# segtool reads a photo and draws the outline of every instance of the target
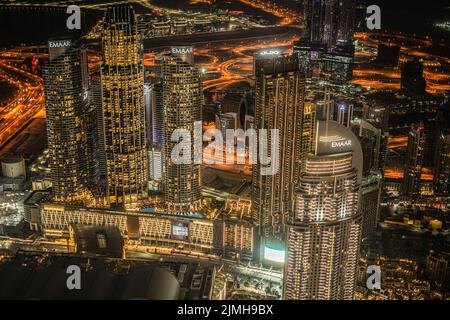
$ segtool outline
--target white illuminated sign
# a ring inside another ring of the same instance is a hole
[[[58,48],[67,47],[71,45],[71,41],[69,40],[65,41],[49,42],[49,47],[52,48]]]
[[[337,148],[342,147],[350,146],[352,145],[352,141],[351,140],[347,140],[345,141],[340,141],[334,142],[334,140],[331,144],[332,149],[333,148]]]
[[[271,248],[265,247],[264,250],[264,256],[265,260],[266,260],[279,263],[284,263],[285,259],[285,250],[276,250]]]
[[[331,147],[334,148],[345,147],[353,145],[351,140],[346,140],[346,139],[342,137],[337,135],[332,135],[334,136],[323,136],[319,137],[319,141],[325,143],[331,143]]]
[[[276,50],[267,50],[263,51],[259,54],[262,55],[279,55],[280,53],[280,51]]]
[[[175,54],[189,54],[193,52],[193,48],[191,47],[188,47],[184,48],[172,48],[172,53]]]

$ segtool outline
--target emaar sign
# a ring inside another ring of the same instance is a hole
[[[358,138],[352,130],[345,126],[335,121],[329,120],[327,121],[317,121],[316,126],[316,135],[314,153],[317,156],[337,155],[352,152],[352,164],[358,171],[358,179],[362,179],[362,171],[363,155],[361,145]]]
[[[65,40],[63,41],[49,41],[49,48],[60,48],[69,47],[71,44],[71,40]]]
[[[352,152],[354,149],[355,139],[357,139],[351,131],[346,127],[341,125],[334,121],[318,121],[316,134],[318,138],[316,141],[316,151],[317,155],[327,155],[339,153]]]
[[[181,54],[189,54],[193,53],[193,48],[191,47],[175,47],[173,48],[172,49],[172,54],[178,55]]]
[[[343,141],[332,141],[331,143],[331,147],[333,148],[337,148],[350,146],[352,145],[352,141],[350,140],[347,140]]]

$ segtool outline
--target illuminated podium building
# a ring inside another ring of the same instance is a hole
[[[27,200],[27,209],[34,212],[27,215],[26,220],[35,230],[40,230],[48,238],[62,238],[69,239],[71,226],[91,226],[95,227],[114,226],[118,228],[126,243],[133,243],[143,245],[152,252],[165,254],[174,253],[187,255],[208,256],[212,258],[226,257],[233,259],[252,260],[254,249],[254,229],[251,216],[250,200],[238,198],[229,198],[223,207],[211,213],[204,211],[191,212],[170,211],[160,208],[153,207],[130,211],[125,211],[121,209],[90,208],[53,202],[43,197],[39,197],[42,191],[34,191]]]

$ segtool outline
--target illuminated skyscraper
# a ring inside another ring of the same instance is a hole
[[[299,159],[300,167],[300,171],[304,170],[306,161],[308,154],[314,150],[314,136],[315,132],[314,129],[316,121],[316,107],[313,103],[305,101],[303,111],[301,114],[301,118],[300,125],[301,123],[300,152],[300,161]]]
[[[45,98],[46,104],[46,114],[48,145],[50,156],[50,162],[52,189],[54,200],[70,202],[81,200],[86,191],[87,177],[87,148],[86,127],[84,111],[85,102],[82,89],[81,58],[80,49],[73,46],[69,39],[49,41],[49,61],[43,70]]]
[[[444,194],[448,195],[450,192],[450,130],[446,129],[441,132],[437,145],[434,161],[434,187],[436,194]]]
[[[293,217],[288,221],[288,228],[287,258],[285,266],[284,289],[284,298],[297,300],[312,299],[353,299],[355,288],[356,274],[361,228],[361,214],[359,208],[359,190],[361,181],[362,163],[362,151],[358,139],[351,130],[333,121],[318,121],[315,140],[315,152],[309,154],[306,160],[305,170],[301,174],[296,195]]]
[[[355,29],[355,14],[356,0],[339,0],[337,3],[337,9],[338,17],[336,25],[337,25],[337,43],[345,43],[349,44],[352,40]]]
[[[405,168],[402,187],[401,190],[402,195],[407,196],[411,196],[420,194],[420,183],[424,152],[425,142],[425,131],[422,123],[419,125],[412,125],[410,132],[408,136],[408,143],[406,156],[405,163]]]
[[[156,145],[162,147],[164,146],[164,119],[163,96],[163,90],[162,81],[159,81],[154,84],[151,104],[152,116],[152,141],[153,145]]]
[[[85,105],[85,111],[84,111],[86,123],[87,147],[87,157],[88,179],[89,186],[94,187],[98,185],[100,176],[99,159],[99,147],[97,110],[95,104],[91,104],[90,101]]]
[[[337,1],[335,0],[304,0],[304,18],[305,24],[304,31],[304,37],[306,41],[320,43],[331,46],[335,43],[337,30],[336,25],[335,16]]]
[[[362,219],[362,226],[361,237],[366,238],[372,235],[377,228],[377,226],[379,219],[380,204],[382,187],[382,183],[381,174],[375,172],[363,177],[361,185],[361,194],[360,199]]]
[[[147,146],[150,146],[152,143],[152,109],[151,111],[152,105],[153,87],[153,83],[151,83],[150,79],[146,79],[144,83],[144,102],[145,106],[146,124],[146,130]]]
[[[363,153],[363,177],[361,185],[361,193],[360,204],[362,216],[362,238],[368,237],[376,230],[379,218],[380,205],[382,186],[382,172],[380,166],[380,152],[382,144],[382,131],[364,119],[360,119],[357,123],[351,123],[355,133],[359,129],[359,136]]]
[[[303,38],[308,42],[319,43],[329,46],[333,46],[338,43],[347,44],[352,40],[355,24],[355,0],[303,0],[305,25]]]
[[[161,182],[163,175],[163,165],[162,152],[161,148],[157,146],[153,146],[149,151],[149,176],[150,180],[157,182]]]
[[[125,208],[134,208],[138,206],[146,195],[148,178],[144,94],[144,69],[142,55],[142,47],[136,25],[136,19],[133,9],[128,5],[108,7],[105,18],[105,29],[102,38],[103,47],[102,82],[102,96],[104,131],[107,184],[107,195],[111,206]]]
[[[350,128],[352,123],[353,117],[353,104],[349,103],[346,101],[336,101],[334,104],[332,112],[332,119],[340,124]]]
[[[266,166],[259,161],[254,166],[252,184],[253,212],[255,221],[259,224],[261,237],[268,241],[272,238],[280,240],[284,239],[284,225],[286,217],[292,209],[294,188],[298,180],[301,155],[301,126],[304,98],[305,84],[303,75],[299,72],[298,60],[296,56],[285,56],[275,53],[263,51],[255,56],[254,68],[256,85],[255,124],[256,129],[267,129],[267,147],[269,151],[273,137],[270,132],[271,129],[277,129],[279,134],[278,155],[279,167],[275,174],[263,175],[262,168]],[[261,141],[261,133],[257,138]]]
[[[354,48],[352,44],[354,29],[354,0],[303,0],[305,22],[302,39],[294,44],[294,53],[299,56],[300,69],[304,72],[307,79],[312,78],[321,78],[333,83],[344,84],[352,79]]]
[[[327,52],[327,47],[319,43],[312,43],[307,39],[302,38],[301,40],[294,43],[293,47],[294,53],[298,56],[299,60],[300,70],[304,73],[306,78],[317,78],[321,77],[321,73],[324,67],[323,55]]]
[[[201,155],[201,130],[203,95],[199,70],[190,64],[188,60],[184,60],[172,54],[163,59],[162,77],[163,83],[164,133],[164,161],[165,169],[164,176],[165,200],[168,210],[181,211],[195,211],[200,209],[202,200],[201,193],[200,163],[193,160]],[[190,132],[191,143],[189,145],[191,157],[189,163],[175,163],[171,155],[178,142],[172,141],[171,136],[176,129],[183,129]],[[194,137],[195,123],[199,125],[196,131],[199,131],[200,141],[199,145]]]
[[[101,99],[94,99],[99,97],[94,95],[96,84],[92,86],[93,80],[90,76],[88,66],[87,48],[82,48],[81,51],[82,86],[83,90],[83,99],[86,103],[84,112],[86,124],[87,148],[87,159],[88,185],[91,190],[95,189],[99,184],[100,178],[99,155],[99,134],[98,136],[99,126],[98,115],[101,105]]]
[[[90,78],[89,95],[89,101],[91,108],[95,108],[95,116],[93,113],[92,116],[95,117],[97,133],[92,135],[97,139],[96,147],[97,145],[97,151],[96,149],[98,164],[98,171],[99,177],[102,181],[103,185],[106,178],[106,165],[104,135],[104,125],[103,116],[102,99],[101,76],[100,72],[96,72],[98,73],[91,74]]]

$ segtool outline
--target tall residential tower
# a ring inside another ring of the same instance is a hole
[[[286,216],[291,212],[294,195],[294,188],[298,180],[301,155],[301,125],[304,103],[305,81],[299,70],[298,60],[296,56],[285,56],[275,52],[269,52],[263,51],[255,56],[254,67],[256,86],[255,126],[258,131],[258,140],[262,140],[261,129],[267,129],[268,142],[267,149],[270,150],[272,136],[269,130],[274,129],[278,130],[279,138],[277,149],[278,154],[273,159],[277,158],[279,162],[279,167],[277,171],[268,175],[262,174],[262,165],[260,160],[254,166],[252,184],[253,212],[254,218],[259,226],[260,234],[264,241],[279,240],[284,240],[284,228]]]
[[[54,200],[70,202],[81,200],[85,194],[88,174],[86,161],[87,157],[87,148],[86,125],[84,112],[85,106],[82,84],[81,54],[79,48],[73,45],[70,39],[49,40],[49,61],[43,69],[47,130],[52,186]]]
[[[434,162],[434,189],[436,194],[443,195],[448,195],[450,192],[450,129],[444,129],[439,136],[437,146],[435,153]]]
[[[307,300],[353,299],[355,290],[356,274],[361,228],[361,214],[359,208],[359,191],[362,175],[362,150],[358,139],[349,128],[343,126],[334,121],[317,121],[315,151],[309,154],[306,160],[305,170],[301,174],[295,199],[294,214],[288,222],[288,228],[287,258],[285,266],[284,287],[284,299]]]
[[[201,190],[200,162],[194,160],[201,159],[201,135],[203,95],[199,70],[192,65],[189,55],[182,56],[177,54],[172,47],[172,54],[164,57],[162,70],[164,123],[164,159],[165,169],[164,176],[165,202],[168,210],[190,212],[200,210],[202,201]],[[184,130],[190,133],[190,160],[185,163],[178,163],[172,156],[172,152],[180,142],[172,140],[172,136],[177,129]],[[196,146],[198,142],[194,137],[195,130],[199,131],[200,143]],[[188,51],[192,53],[192,48]]]
[[[105,29],[102,38],[103,52],[102,77],[102,96],[104,131],[107,183],[107,194],[110,206],[129,209],[138,207],[146,195],[148,178],[144,94],[144,69],[142,53],[142,47],[138,33],[135,14],[131,6],[120,5],[108,8],[105,17]]]
[[[405,162],[405,168],[402,186],[401,187],[401,194],[405,196],[409,196],[418,195],[420,192],[420,183],[424,152],[425,144],[425,131],[424,126],[422,123],[418,125],[412,125],[410,132],[408,136],[408,143]]]

